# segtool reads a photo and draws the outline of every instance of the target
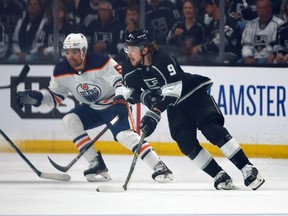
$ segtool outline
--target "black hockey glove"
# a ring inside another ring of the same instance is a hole
[[[136,104],[141,102],[140,99],[141,90],[140,93],[137,91],[133,90],[132,94],[126,99],[127,102],[131,104]]]
[[[119,95],[114,97],[113,102],[114,110],[115,114],[119,116],[119,119],[126,118],[128,117],[128,105],[126,101],[122,95]]]
[[[146,137],[150,136],[154,131],[156,129],[157,125],[159,122],[161,118],[161,113],[157,111],[151,110],[153,111],[147,111],[145,115],[143,117],[140,123],[140,128],[146,135]]]
[[[41,92],[33,90],[28,90],[24,91],[21,91],[17,92],[16,99],[17,97],[17,103],[20,108],[23,108],[24,105],[32,105],[36,107],[39,107],[43,98],[43,94]]]
[[[160,101],[162,100],[162,96],[159,95],[154,93],[149,90],[146,90],[142,92],[140,96],[140,99],[142,103],[143,104],[149,108],[151,111],[153,107],[153,106],[156,102],[160,100]]]

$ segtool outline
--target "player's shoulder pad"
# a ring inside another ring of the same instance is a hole
[[[112,58],[109,56],[104,54],[96,53],[88,53],[86,56],[86,68],[101,68],[108,63],[108,61]]]
[[[175,64],[175,58],[166,52],[161,49],[158,50],[160,51],[155,52],[153,55],[153,63],[155,63],[157,65],[167,65],[172,63]]]
[[[75,72],[75,71],[70,65],[66,59],[63,60],[59,62],[59,63],[55,65],[54,69],[53,74],[54,77],[63,75],[67,75],[72,73],[73,75]]]

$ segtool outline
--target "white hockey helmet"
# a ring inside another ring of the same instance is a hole
[[[65,39],[63,43],[63,49],[80,49],[81,52],[81,56],[83,56],[83,51],[87,52],[88,44],[86,37],[81,33],[70,33]]]

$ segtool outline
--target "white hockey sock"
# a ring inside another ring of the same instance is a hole
[[[92,141],[91,140],[87,133],[85,133],[80,136],[76,137],[73,141],[75,145],[78,149],[80,151],[88,144]],[[91,162],[97,155],[97,153],[93,146],[92,146],[83,154],[84,158],[89,162]]]
[[[65,115],[63,119],[63,126],[70,139],[72,139],[76,147],[80,152],[82,148],[84,148],[89,142],[90,144],[91,140],[89,136],[84,129],[83,125],[79,117],[74,113],[70,113],[66,115]],[[97,155],[97,153],[93,147],[92,147],[82,156],[89,162],[93,160]]]
[[[117,137],[116,137],[119,143],[120,143],[124,146],[129,149],[133,152],[135,151],[140,140],[140,136],[135,132],[131,130],[125,130],[127,131],[123,131],[117,134]],[[154,151],[149,143],[146,142],[142,145],[139,156],[147,165],[153,169],[155,166],[160,160],[160,159],[156,152]]]
[[[231,159],[241,148],[238,142],[233,138],[231,139],[223,145],[220,149],[225,156],[226,157],[229,159]]]
[[[142,160],[150,167],[153,169],[160,160],[159,156],[155,152],[150,144],[146,142],[146,143],[143,144],[139,155]],[[137,147],[136,145],[135,148]]]
[[[196,165],[197,166],[201,169],[204,170],[213,159],[211,155],[208,151],[203,148],[198,154],[193,161]]]
[[[91,162],[94,158],[95,160],[95,158],[98,154],[97,153],[93,147],[90,148],[85,152],[83,156],[84,156],[85,159],[89,162]]]

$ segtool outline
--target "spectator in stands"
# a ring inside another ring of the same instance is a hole
[[[70,22],[72,22],[75,26],[76,24],[77,28],[79,27],[76,18],[77,20],[76,14],[76,10],[77,12],[78,5],[80,2],[80,0],[62,0],[66,8],[69,18]]]
[[[80,2],[80,0],[58,0],[59,3],[63,3],[65,6],[70,22],[77,26],[78,26],[78,24],[76,18],[76,10],[78,6],[78,2]],[[45,2],[45,3],[43,7],[45,11],[44,14],[44,16],[48,17],[50,12],[51,7],[53,6],[55,1],[48,0],[44,0]],[[79,20],[78,21],[79,23]]]
[[[126,11],[125,26],[121,27],[120,34],[120,39],[117,45],[118,54],[115,56],[115,60],[119,63],[121,63],[126,57],[127,56],[123,49],[124,47],[126,37],[130,34],[129,33],[135,30],[140,27],[140,9],[138,4],[131,4],[133,5],[128,5]]]
[[[118,20],[113,18],[113,10],[111,2],[108,0],[100,0],[98,4],[98,7],[97,11],[98,15],[98,19],[93,21],[88,27],[87,29],[87,33],[85,33],[89,36],[93,51],[112,55],[113,57],[118,54],[117,48],[117,44],[119,40],[120,36],[120,28]]]
[[[192,47],[191,52],[190,64],[217,63],[234,63],[240,58],[241,48],[241,38],[240,29],[238,25],[236,20],[230,16],[225,15],[224,22],[224,42],[225,50],[223,59],[219,59],[219,54],[220,38],[219,27],[220,15],[219,0],[205,0],[205,12],[212,18],[211,22],[207,25],[205,29],[207,42]]]
[[[283,0],[281,1],[280,10],[280,18],[284,20],[286,23],[288,20],[288,18],[285,11],[286,4],[288,3],[288,0]]]
[[[288,2],[287,0],[285,6],[284,4],[283,12],[283,16],[285,19],[285,23],[280,26],[277,32],[277,39],[276,44],[274,47],[275,58],[274,62],[278,64],[288,64],[288,18]]]
[[[121,26],[120,35],[120,39],[118,43],[117,44],[118,53],[115,57],[115,60],[119,63],[121,63],[125,58],[126,60],[127,55],[124,51],[124,49],[123,49],[126,37],[133,31],[140,27],[140,8],[139,4],[131,2],[127,4],[125,21],[125,25],[123,26]],[[151,30],[151,27],[147,21],[146,20],[145,24],[147,27],[147,29]]]
[[[114,17],[117,18],[120,24],[120,26],[125,26],[126,18],[126,11],[127,7],[128,7],[132,4],[139,4],[139,0],[111,0],[112,6],[114,10]]]
[[[97,12],[99,0],[82,0],[81,2],[80,0],[78,7],[76,11],[76,17],[77,17],[80,28],[80,29],[85,28],[87,28],[91,23],[93,21],[98,19],[98,15]]]
[[[7,54],[9,43],[9,38],[7,33],[6,33],[4,25],[2,23],[0,18],[0,62],[1,62],[6,59],[5,58]]]
[[[154,38],[160,46],[163,45],[167,45],[167,43],[166,39],[168,35],[170,29],[172,28],[176,21],[178,21],[181,17],[176,5],[170,1],[158,0],[150,0],[149,4],[146,7],[146,18],[148,23],[150,23],[153,30],[153,34]]]
[[[69,15],[65,6],[63,2],[61,0],[59,3],[59,11],[58,13],[54,13],[53,9],[53,3],[50,7],[49,13],[47,18],[47,22],[44,27],[45,37],[44,41],[44,45],[41,49],[41,53],[43,57],[43,60],[46,61],[52,62],[53,61],[53,57],[55,57],[54,46],[54,38],[58,38],[58,57],[61,57],[62,51],[62,47],[61,45],[63,44],[64,40],[68,34],[78,32],[78,30],[77,26],[73,25],[70,21]],[[57,37],[56,36],[54,32],[54,15],[58,16],[58,30]]]
[[[247,23],[242,35],[242,46],[243,44],[242,53],[242,60],[240,63],[248,64],[261,63],[261,64],[266,63],[273,63],[274,59],[273,50],[273,44],[275,43],[276,39],[277,30],[279,26],[283,24],[283,21],[272,14],[271,0],[257,0],[256,8],[258,17],[255,19]]]
[[[257,17],[256,6],[256,0],[249,0],[245,1],[241,0],[232,0],[234,1],[230,1],[228,8],[227,14],[228,14],[237,20],[241,30],[241,32],[243,31],[247,23],[248,22],[256,18]]]
[[[197,21],[197,6],[193,0],[184,0],[182,8],[183,13],[183,17],[180,21],[176,22],[169,34],[167,38],[168,45],[173,48],[174,52],[173,51],[174,56],[177,56],[176,51],[181,56],[177,58],[180,64],[187,64],[189,59],[191,55],[191,51],[192,47],[203,43],[205,39],[205,34],[203,25]]]
[[[27,0],[27,7],[26,12],[23,17],[24,18],[19,19],[15,28],[12,39],[12,54],[9,56],[8,61],[10,63],[24,63],[22,62],[31,63],[35,63],[39,59],[39,55],[38,50],[43,45],[44,41],[44,35],[43,28],[45,24],[46,20],[43,16],[43,12],[41,2],[41,0]]]
[[[8,34],[9,38],[11,37],[17,22],[20,17],[22,16],[23,6],[21,2],[16,0],[0,0],[0,20],[1,20],[7,34]]]

